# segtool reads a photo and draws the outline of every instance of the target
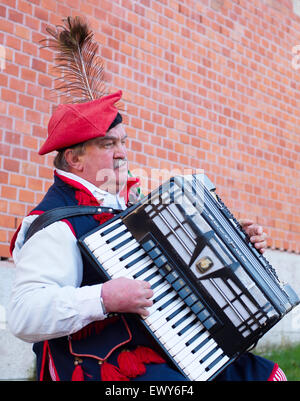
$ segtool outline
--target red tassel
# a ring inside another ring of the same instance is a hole
[[[73,372],[72,377],[72,381],[84,381],[84,375],[83,370],[80,364],[78,362]]]
[[[107,362],[103,362],[105,363],[101,364],[101,380],[104,381],[129,381],[129,378],[121,373],[118,367],[115,366]]]
[[[134,352],[133,352],[125,350],[120,353],[118,357],[118,361],[119,367],[121,372],[128,377],[134,378],[138,376],[138,375],[142,375],[146,373],[146,368],[144,364],[138,359]]]
[[[157,364],[166,362],[160,355],[151,349],[147,347],[142,346],[138,346],[134,352],[138,360],[143,363],[157,363]]]

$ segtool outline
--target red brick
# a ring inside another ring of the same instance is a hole
[[[4,169],[8,171],[19,172],[20,164],[18,161],[11,159],[4,159],[4,164],[3,162]]]

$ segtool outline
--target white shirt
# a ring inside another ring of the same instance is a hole
[[[67,224],[61,221],[55,223],[36,233],[24,244],[24,237],[31,223],[37,216],[33,215],[25,217],[16,240],[13,256],[16,267],[16,275],[8,312],[8,324],[14,335],[27,342],[36,342],[67,335],[76,332],[93,321],[105,319],[100,301],[102,284],[89,286],[79,287],[82,281],[83,269],[82,259],[76,238]],[[59,175],[65,176],[81,183],[100,201],[102,206],[126,209],[125,200],[118,195],[113,195],[101,190],[92,184],[74,174],[56,170]]]

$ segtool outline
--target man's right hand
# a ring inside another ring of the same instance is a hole
[[[153,303],[150,299],[153,295],[153,291],[150,287],[150,284],[146,281],[129,279],[124,277],[110,280],[104,283],[102,287],[102,292],[101,294],[107,313],[117,312],[122,313],[136,313],[147,317],[149,314],[147,307],[151,307]]]

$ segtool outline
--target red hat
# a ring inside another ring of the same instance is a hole
[[[65,148],[88,140],[97,137],[105,135],[118,113],[118,109],[114,105],[122,97],[122,91],[117,92],[86,103],[60,105],[53,114],[48,125],[48,136],[45,142],[39,151],[40,156],[53,151]]]

